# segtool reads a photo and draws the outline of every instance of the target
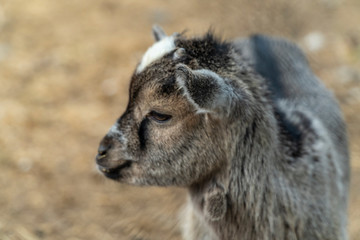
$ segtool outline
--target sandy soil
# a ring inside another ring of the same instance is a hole
[[[348,125],[352,160],[352,177],[349,212],[349,232],[352,239],[360,239],[360,113],[360,10],[360,0],[317,0],[297,1],[277,0],[263,1],[207,0],[185,1],[95,0],[59,1],[37,0],[0,0],[0,239],[34,239],[100,239],[104,240],[121,239],[180,239],[178,211],[185,199],[185,190],[175,188],[138,188],[113,183],[98,175],[94,166],[94,159],[99,141],[123,110],[127,102],[127,91],[129,78],[142,54],[153,41],[150,30],[153,23],[159,23],[170,33],[187,29],[189,35],[202,34],[211,26],[225,38],[233,38],[259,32],[287,37],[301,45],[308,55],[313,69],[335,93],[342,107]]]

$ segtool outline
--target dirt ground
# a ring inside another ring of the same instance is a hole
[[[298,43],[309,57],[313,70],[337,96],[342,107],[348,125],[352,162],[352,176],[349,213],[349,233],[352,240],[360,239],[360,26],[360,0],[315,0],[299,1],[277,0],[264,1],[256,0],[227,0],[223,1],[203,0],[192,1],[158,0],[145,1],[135,0],[63,0],[59,1],[39,0],[0,0],[0,235],[0,239],[9,240],[62,239],[99,239],[103,240],[124,239],[138,240],[171,239],[180,239],[178,212],[186,197],[185,190],[176,188],[141,188],[113,183],[99,175],[95,169],[94,159],[99,141],[123,110],[127,102],[127,90],[130,76],[142,54],[152,44],[151,27],[154,23],[161,24],[168,33],[188,30],[187,35],[198,35],[203,33],[211,26],[225,38],[233,38],[259,32],[287,37]]]

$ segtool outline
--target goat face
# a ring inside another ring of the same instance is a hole
[[[226,152],[223,141],[226,127],[226,122],[222,120],[224,106],[228,106],[229,94],[231,90],[224,80],[215,73],[209,70],[193,70],[183,63],[186,50],[175,46],[175,36],[167,37],[161,34],[157,33],[155,28],[155,37],[158,42],[148,50],[131,79],[129,99],[127,109],[110,130],[100,143],[99,152],[96,158],[99,170],[107,177],[122,182],[139,185],[169,185],[188,186],[205,179],[224,165]]]

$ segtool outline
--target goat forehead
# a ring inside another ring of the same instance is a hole
[[[143,99],[147,100],[150,98],[168,96],[175,92],[176,94],[177,87],[175,83],[175,73],[174,71],[175,63],[168,59],[163,59],[154,66],[147,68],[142,72],[138,74],[134,74],[132,77],[130,87],[130,102],[137,101]]]
[[[157,42],[152,45],[146,52],[143,56],[141,61],[138,67],[137,68],[136,72],[139,73],[145,69],[148,65],[164,56],[166,54],[172,51],[176,48],[174,36],[168,36],[170,37],[166,37],[160,41]]]
[[[148,82],[143,85],[139,87],[138,92],[134,97],[133,99],[134,103],[139,103],[150,104],[150,103],[167,101],[178,95],[177,90],[177,88],[175,84],[175,80],[171,80],[173,79],[171,78],[167,80],[163,79],[162,81],[154,81]]]

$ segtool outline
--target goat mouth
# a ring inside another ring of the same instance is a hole
[[[121,174],[120,175],[121,170],[129,167],[132,165],[132,161],[128,160],[127,159],[124,163],[118,166],[113,168],[109,168],[98,165],[99,172],[100,170],[106,177],[111,179],[116,180],[120,178]]]

